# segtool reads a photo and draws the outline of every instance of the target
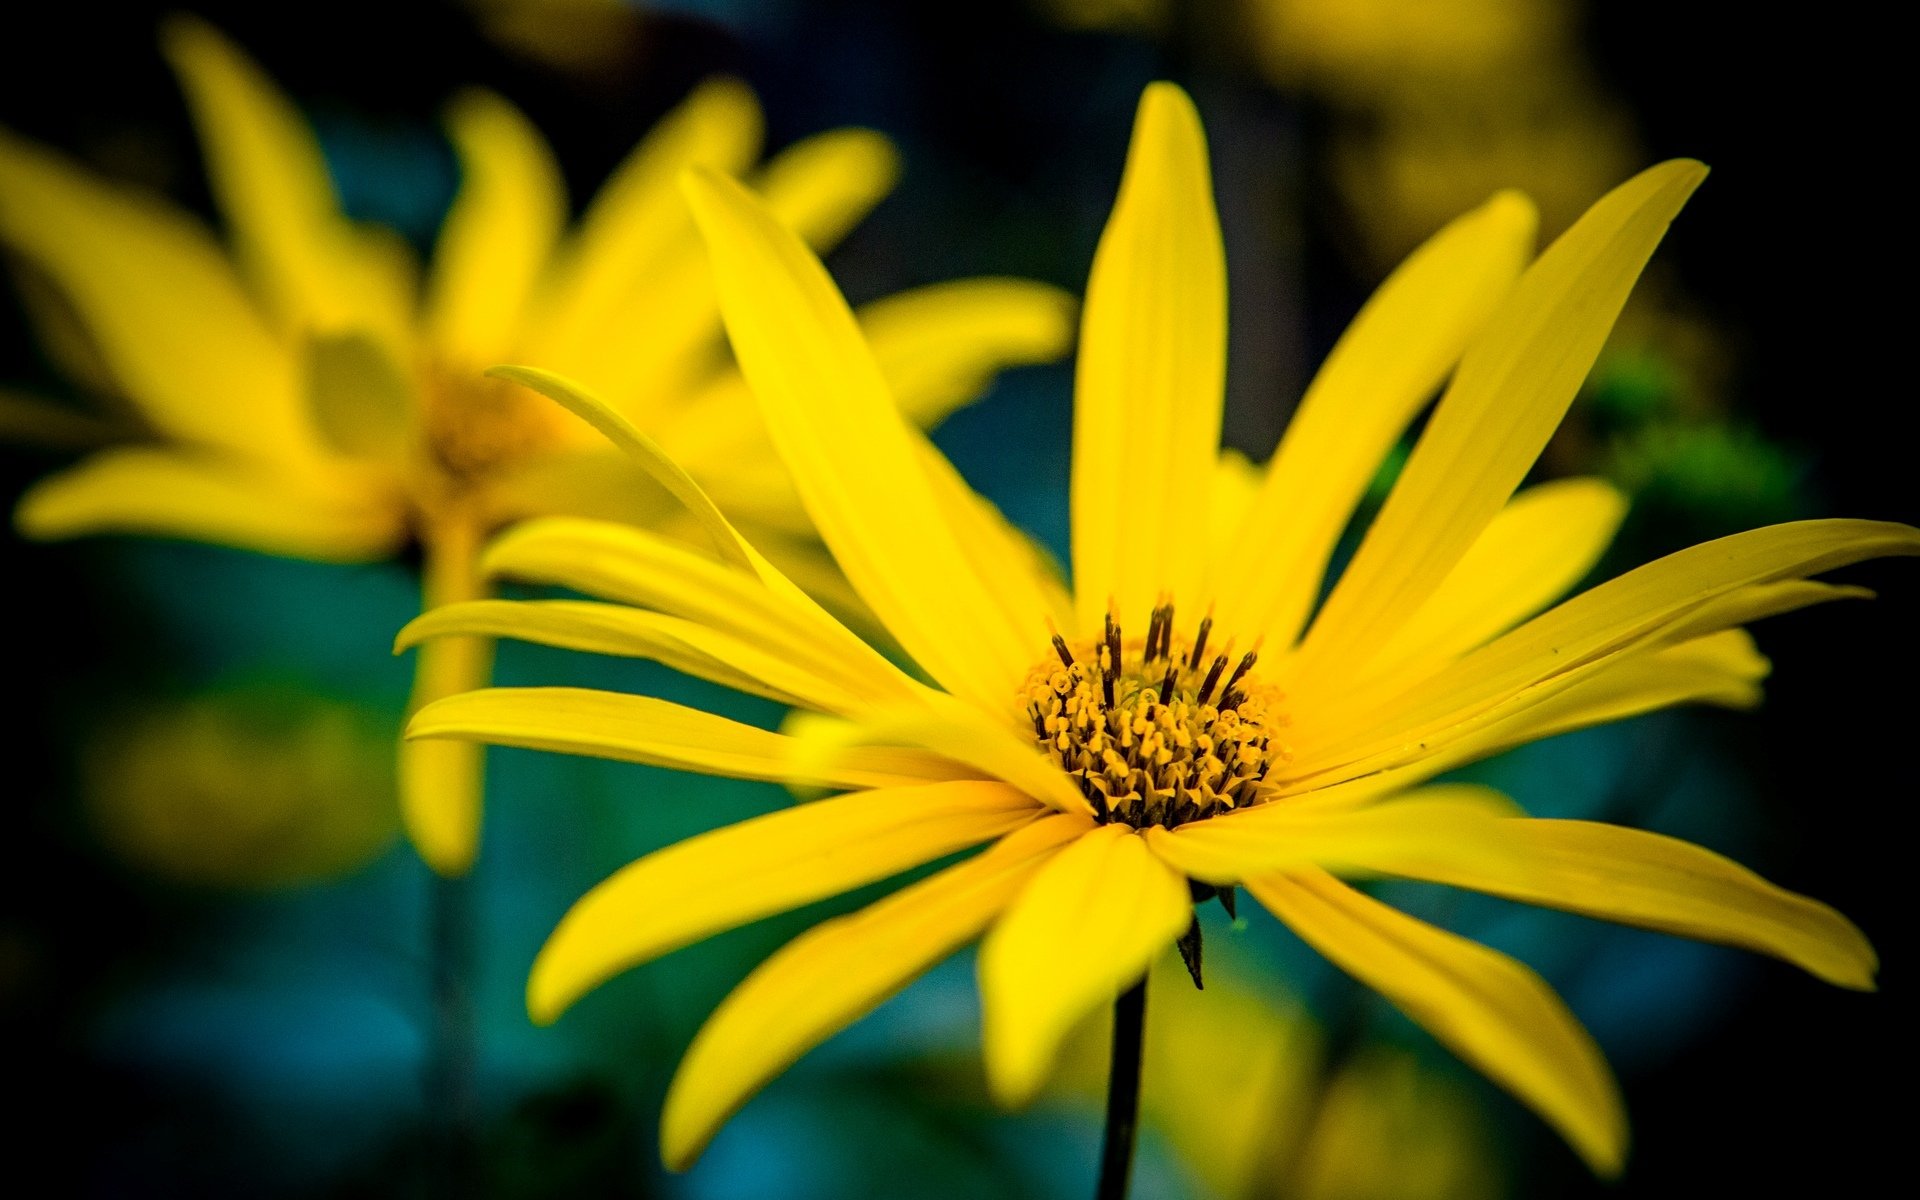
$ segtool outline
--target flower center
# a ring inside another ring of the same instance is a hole
[[[1282,693],[1254,674],[1258,653],[1249,651],[1235,659],[1231,640],[1213,653],[1211,617],[1202,620],[1190,639],[1176,631],[1173,606],[1166,602],[1153,611],[1145,638],[1125,639],[1113,614],[1108,615],[1103,636],[1072,644],[1055,634],[1052,655],[1032,668],[1020,692],[1039,745],[1077,780],[1101,821],[1170,827],[1257,801],[1259,788],[1273,764],[1291,756],[1278,734],[1289,722],[1281,707]]]
[[[425,444],[432,461],[456,483],[474,483],[547,448],[558,434],[557,407],[519,385],[508,381],[435,366],[428,369],[424,400],[423,431]]]

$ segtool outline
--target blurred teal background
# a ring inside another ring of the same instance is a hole
[[[785,802],[778,789],[527,752],[494,751],[483,857],[461,894],[476,946],[452,1040],[431,988],[433,879],[394,834],[389,758],[410,671],[386,646],[418,602],[406,567],[332,568],[198,546],[114,539],[54,547],[0,544],[9,610],[11,830],[0,844],[0,1025],[20,1116],[6,1128],[9,1161],[82,1195],[655,1195],[693,1198],[1083,1195],[1089,1188],[1099,1124],[1092,1093],[1069,1082],[1033,1113],[994,1113],[979,1078],[971,956],[963,955],[806,1059],[742,1112],[691,1174],[665,1176],[653,1145],[657,1108],[678,1055],[711,1006],[768,951],[857,895],[716,938],[619,978],[549,1030],[528,1024],[519,997],[533,953],[573,898],[640,853]],[[435,113],[456,86],[483,82],[520,103],[554,142],[579,197],[700,77],[734,71],[761,92],[774,145],[844,122],[881,128],[904,150],[903,185],[829,262],[854,301],[960,274],[1020,273],[1081,290],[1142,83],[1170,75],[1192,88],[1212,135],[1234,294],[1228,439],[1262,460],[1313,365],[1410,236],[1501,185],[1523,183],[1563,218],[1640,164],[1684,152],[1714,165],[1542,471],[1607,474],[1635,494],[1634,516],[1602,575],[1735,528],[1817,514],[1919,519],[1906,417],[1905,314],[1879,298],[1911,243],[1890,177],[1900,156],[1888,41],[1852,25],[1728,23],[1717,5],[1463,3],[1452,30],[1493,30],[1432,54],[1309,4],[686,2],[642,7],[511,3],[196,7],[259,58],[317,121],[346,204],[426,245],[455,182]],[[1834,904],[1863,924],[1887,963],[1879,996],[1850,996],[1741,954],[1405,884],[1394,902],[1519,955],[1559,986],[1622,1074],[1636,1130],[1635,1158],[1620,1189],[1597,1184],[1545,1130],[1260,916],[1207,929],[1224,988],[1268,997],[1292,1082],[1217,1105],[1273,1104],[1256,1195],[1284,1197],[1688,1195],[1753,1190],[1850,1194],[1898,1163],[1900,1118],[1871,1089],[1914,1049],[1905,847],[1881,822],[1914,792],[1899,752],[1913,736],[1918,572],[1880,563],[1849,573],[1887,599],[1782,618],[1757,630],[1777,669],[1759,714],[1673,713],[1559,739],[1474,769],[1541,815],[1603,816],[1689,837]],[[204,210],[208,201],[179,101],[153,47],[160,6],[125,5],[112,18],[30,5],[5,17],[0,122]],[[1015,371],[937,437],[974,483],[1063,555],[1071,372],[1061,367]],[[606,686],[666,696],[766,725],[779,710],[647,666],[503,646],[498,682]],[[1149,1123],[1133,1192],[1140,1198],[1219,1195],[1198,1127],[1215,1121],[1203,1107]],[[65,386],[13,316],[0,323],[0,385],[47,395]],[[1375,1129],[1418,1177],[1373,1184],[1337,1165],[1352,1129]],[[1160,1022],[1151,1034],[1203,1075],[1219,1033]],[[0,460],[8,500],[67,453],[7,446]],[[1414,1093],[1378,1084],[1378,1055],[1402,1055]],[[1375,1127],[1333,1102],[1351,1091]]]

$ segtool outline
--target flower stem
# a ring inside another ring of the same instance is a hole
[[[1124,1200],[1127,1192],[1137,1125],[1145,1019],[1147,980],[1144,976],[1118,998],[1115,1005],[1105,1131],[1096,1200]]]

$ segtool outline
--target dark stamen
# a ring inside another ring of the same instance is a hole
[[[1228,660],[1224,654],[1215,658],[1197,696],[1197,701],[1202,704],[1206,703],[1225,668]]]
[[[1170,665],[1167,670],[1160,689],[1159,698],[1160,704],[1165,705],[1169,703],[1175,683],[1177,667]]]
[[[1150,663],[1156,658],[1163,627],[1163,621],[1167,611],[1162,607],[1156,607],[1151,611],[1149,626],[1143,653],[1143,663]]]
[[[1105,630],[1105,639],[1108,650],[1108,660],[1103,669],[1102,686],[1105,704],[1110,709],[1115,705],[1114,688],[1121,661],[1121,634],[1120,629],[1111,612],[1106,615]]]
[[[1230,678],[1227,682],[1226,687],[1229,691],[1250,671],[1257,661],[1257,652],[1249,651],[1243,657]]]
[[[1196,639],[1188,660],[1187,666],[1189,670],[1197,670],[1203,654],[1212,624],[1212,619],[1210,615],[1203,618],[1198,628]]]
[[[1052,636],[1052,645],[1063,664],[1066,668],[1070,669],[1075,665],[1075,661],[1063,636],[1057,633]]]

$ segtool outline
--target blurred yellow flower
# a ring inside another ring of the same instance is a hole
[[[290,684],[251,683],[226,686],[181,700],[116,715],[89,742],[80,761],[84,797],[91,824],[109,850],[136,867],[174,881],[202,885],[257,887],[290,886],[330,877],[358,867],[392,844],[398,832],[390,724],[351,704],[312,694]]]
[[[447,115],[463,178],[424,281],[395,235],[344,218],[312,130],[260,70],[209,27],[180,18],[163,37],[200,131],[214,195],[230,229],[231,255],[195,219],[160,200],[92,177],[54,154],[0,131],[0,238],[49,286],[28,292],[50,350],[77,380],[136,411],[146,438],[100,451],[31,489],[15,514],[23,533],[48,539],[107,532],[174,536],[329,562],[382,559],[417,541],[424,549],[424,606],[481,596],[475,549],[499,525],[530,514],[563,512],[660,521],[677,510],[588,428],[514,385],[479,374],[490,363],[515,359],[560,368],[600,389],[628,417],[646,425],[769,550],[821,588],[834,586],[743,384],[726,360],[710,271],[674,180],[690,163],[747,173],[758,160],[762,122],[752,94],[731,79],[702,85],[637,147],[571,231],[560,173],[540,135],[503,99],[479,91],[459,97]],[[861,318],[909,419],[929,424],[977,393],[1000,366],[1056,358],[1071,338],[1071,301],[1055,289],[1016,279],[975,279],[923,288],[874,303]],[[768,205],[818,248],[832,245],[891,188],[896,155],[880,134],[845,128],[795,144],[750,176]],[[464,872],[478,847],[481,762],[477,747],[442,743],[402,748],[402,814],[414,845],[437,870]],[[415,705],[485,683],[492,649],[481,639],[449,639],[425,650],[417,667]]]
[[[851,790],[670,846],[625,868],[578,901],[538,956],[528,986],[531,1015],[546,1022],[615,973],[718,931],[889,877],[983,842],[991,848],[788,944],[722,1003],[691,1045],[664,1105],[663,1157],[684,1168],[737,1106],[800,1054],[977,936],[988,1084],[1006,1105],[1033,1097],[1074,1022],[1133,982],[1193,924],[1193,899],[1242,885],[1308,943],[1391,1001],[1553,1125],[1598,1172],[1619,1170],[1627,1134],[1617,1087],[1593,1042],[1542,979],[1514,960],[1392,910],[1341,880],[1385,875],[1431,881],[1774,954],[1843,987],[1873,987],[1874,951],[1845,918],[1694,844],[1607,824],[1526,818],[1506,799],[1475,786],[1419,786],[1449,768],[1522,742],[1687,701],[1750,705],[1766,670],[1742,623],[1858,592],[1805,577],[1874,555],[1920,554],[1920,529],[1836,519],[1767,527],[1676,553],[1548,608],[1591,568],[1622,514],[1619,494],[1593,479],[1517,489],[1578,389],[1639,273],[1705,168],[1669,161],[1620,185],[1531,263],[1533,207],[1505,193],[1444,228],[1384,283],[1327,359],[1270,464],[1251,482],[1219,464],[1227,280],[1204,135],[1186,94],[1157,83],[1143,97],[1120,194],[1094,261],[1081,325],[1071,491],[1072,591],[895,409],[875,354],[817,258],[764,201],[710,169],[688,177],[735,351],[814,522],[862,599],[932,684],[907,673],[831,617],[738,532],[668,454],[583,389],[547,372],[505,370],[594,420],[653,471],[708,528],[717,559],[640,532],[575,520],[531,521],[495,543],[489,566],[617,601],[487,602],[429,612],[401,637],[496,635],[650,657],[811,710],[784,735],[647,697],[568,688],[493,689],[442,700],[416,714],[409,731]],[[1328,558],[1383,456],[1450,377],[1386,504],[1317,610]]]

